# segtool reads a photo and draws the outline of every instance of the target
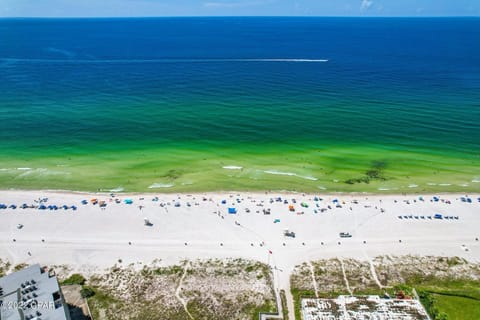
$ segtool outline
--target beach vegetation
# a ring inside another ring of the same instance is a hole
[[[81,296],[84,298],[89,298],[94,296],[95,294],[95,290],[92,288],[88,286],[83,286],[80,292]]]
[[[4,276],[9,269],[11,265],[9,262],[4,262],[1,258],[0,260],[0,277]]]
[[[14,272],[19,271],[29,266],[27,265],[29,264],[23,263],[19,264],[18,264],[14,266],[14,270],[13,270]]]
[[[105,314],[110,310],[114,310],[122,307],[121,301],[115,298],[110,294],[105,291],[98,288],[94,289],[95,294],[88,299],[89,304],[93,319],[110,318]]]
[[[86,281],[85,277],[80,274],[72,274],[69,278],[65,279],[61,284],[64,285],[84,285]]]
[[[280,290],[280,296],[282,308],[282,312],[283,320],[289,320],[288,311],[287,301],[286,296],[285,290],[281,289],[283,290]]]
[[[184,261],[172,266],[162,266],[156,263],[138,270],[133,265],[112,268],[105,274],[93,276],[88,279],[89,288],[95,293],[88,299],[94,318],[109,319],[142,320],[151,319],[186,320],[190,319],[188,312],[196,319],[258,319],[258,312],[276,312],[276,304],[271,272],[269,266],[258,262],[242,259],[210,259],[206,260]],[[180,296],[186,303],[186,310],[176,295],[180,287]],[[188,263],[188,268],[185,277],[181,280]]]
[[[183,271],[183,267],[176,265],[173,266],[156,268],[153,272],[156,275],[170,275],[181,274]]]

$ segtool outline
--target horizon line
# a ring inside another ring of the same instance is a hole
[[[0,16],[0,19],[144,19],[167,18],[363,18],[369,19],[372,18],[394,19],[403,18],[414,18],[412,19],[433,18],[480,18],[480,15],[438,15],[412,16],[408,15],[388,16],[384,16],[346,15],[297,15],[293,16],[281,15],[244,15],[240,16],[236,15],[210,15],[212,16],[204,15],[173,15],[169,16]]]

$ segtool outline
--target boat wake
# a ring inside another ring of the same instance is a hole
[[[4,64],[27,63],[59,63],[82,64],[105,64],[112,63],[110,64],[121,63],[210,63],[233,62],[275,62],[282,63],[280,62],[295,63],[324,63],[330,61],[327,59],[315,59],[293,58],[190,58],[180,59],[182,58],[174,59],[170,58],[154,59],[39,59],[31,58],[33,59],[17,58],[0,58],[0,63]]]

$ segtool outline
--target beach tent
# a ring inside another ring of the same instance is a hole
[[[228,202],[226,200],[222,200],[221,202],[222,204],[226,204]]]
[[[228,208],[228,213],[231,214],[236,214],[237,212],[236,208]]]
[[[133,202],[133,200],[128,198],[124,200],[124,203],[127,204],[132,204]]]
[[[303,202],[302,201],[301,206],[307,208],[308,206],[309,205],[305,202]]]
[[[434,219],[442,219],[442,215],[440,214],[435,214],[434,217]]]

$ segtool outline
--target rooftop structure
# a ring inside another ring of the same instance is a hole
[[[326,320],[347,319],[351,320],[360,319],[391,320],[429,320],[429,316],[419,301],[412,299],[385,299],[378,296],[340,296],[335,299],[302,299],[301,305],[304,320]]]
[[[1,278],[0,279],[0,320],[70,320],[69,311],[67,306],[64,301],[58,282],[55,275],[46,271],[36,264]]]

